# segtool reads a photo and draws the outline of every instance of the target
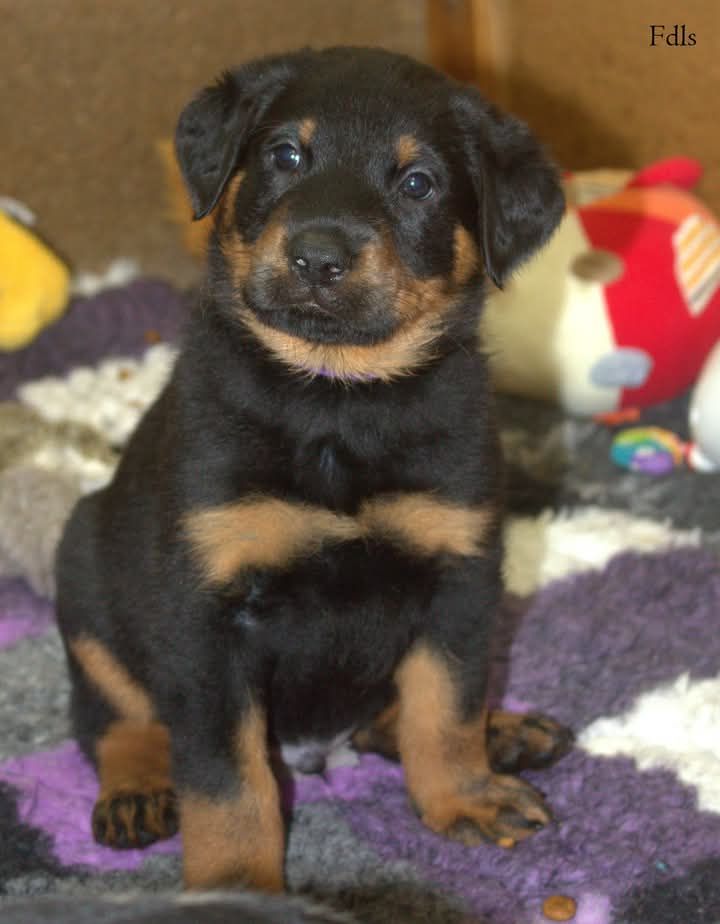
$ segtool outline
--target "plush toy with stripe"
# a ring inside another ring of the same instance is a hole
[[[673,158],[656,163],[633,175],[618,171],[598,171],[566,177],[569,204],[562,224],[546,248],[502,290],[493,294],[483,323],[496,381],[501,390],[556,401],[571,412],[583,415],[612,412],[631,407],[643,407],[669,399],[691,386],[720,335],[720,224],[691,191],[703,174],[699,163],[687,158]]]

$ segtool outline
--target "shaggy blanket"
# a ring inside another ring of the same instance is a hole
[[[546,793],[558,822],[509,852],[490,846],[470,848],[438,838],[422,826],[408,805],[400,767],[372,755],[319,776],[299,778],[285,794],[290,820],[287,871],[288,887],[369,922],[540,924],[546,898],[567,896],[576,924],[718,924],[720,920],[720,478],[679,471],[661,479],[621,472],[608,461],[611,432],[590,422],[565,420],[555,409],[507,398],[500,401],[504,443],[511,463],[511,515],[507,529],[507,594],[494,656],[493,698],[510,709],[542,709],[574,727],[577,748],[553,769],[528,776]],[[69,689],[60,641],[53,623],[51,557],[61,524],[76,497],[110,478],[117,451],[165,377],[185,307],[179,294],[163,283],[142,280],[74,303],[66,316],[24,351],[0,358],[0,477],[0,913],[3,921],[179,921],[156,896],[179,889],[179,838],[142,850],[117,851],[94,844],[88,824],[98,782],[71,737],[66,714]],[[686,405],[681,399],[646,416],[682,432]],[[218,905],[186,920],[246,921]],[[106,897],[134,893],[120,905]],[[290,915],[247,920],[297,920]]]

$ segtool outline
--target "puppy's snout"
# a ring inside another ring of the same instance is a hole
[[[291,269],[307,284],[326,286],[332,285],[340,281],[350,269],[352,258],[349,243],[340,230],[330,229],[306,229],[294,235],[288,244],[288,259]]]

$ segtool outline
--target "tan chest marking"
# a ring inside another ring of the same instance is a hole
[[[284,567],[297,557],[311,555],[326,541],[339,541],[356,538],[359,534],[358,526],[353,518],[339,515],[325,509],[269,497],[252,496],[240,502],[191,514],[186,521],[186,530],[193,548],[210,582],[220,584],[227,582],[245,568]]]
[[[407,547],[417,554],[425,556],[447,555],[470,556],[482,554],[484,540],[494,522],[495,514],[490,504],[472,508],[444,501],[425,493],[411,493],[381,497],[368,502],[362,508],[360,518],[367,534],[380,535]]]
[[[382,495],[366,502],[355,517],[337,514],[324,508],[256,495],[235,503],[191,513],[185,521],[186,534],[196,557],[211,584],[225,584],[246,568],[282,568],[299,558],[313,555],[325,542],[341,542],[361,538],[380,537],[422,556],[452,555],[469,556],[482,554],[484,539],[495,521],[495,511],[489,506],[470,508],[440,500],[426,493]]]

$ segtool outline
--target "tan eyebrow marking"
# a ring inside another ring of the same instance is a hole
[[[312,117],[305,117],[300,123],[298,129],[298,136],[301,143],[305,146],[309,145],[317,128],[317,120]]]
[[[416,138],[409,134],[403,134],[397,139],[395,147],[397,163],[400,168],[405,167],[417,159],[419,152],[419,144]]]

